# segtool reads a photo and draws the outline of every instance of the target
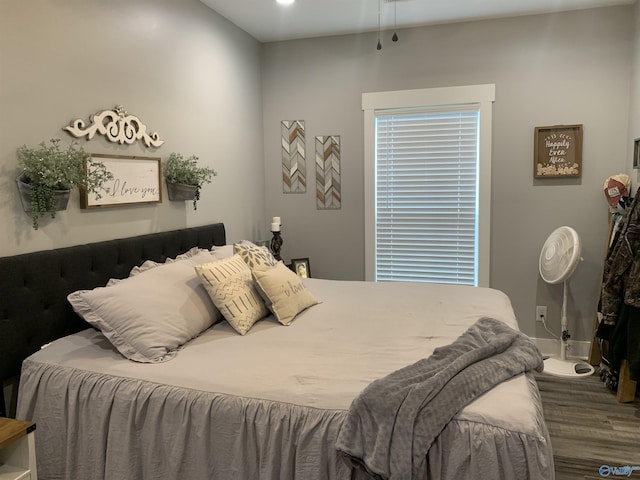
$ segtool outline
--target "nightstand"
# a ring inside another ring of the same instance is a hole
[[[35,424],[31,422],[5,418],[0,418],[0,480],[37,480],[37,474],[35,450],[35,441],[34,436]]]

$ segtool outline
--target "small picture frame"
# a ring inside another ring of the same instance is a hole
[[[535,127],[534,132],[534,178],[555,178],[580,177],[582,172],[582,142],[583,138],[582,125],[562,125]]]
[[[640,138],[636,138],[634,141],[633,160],[633,168],[636,169],[640,169]]]
[[[309,258],[301,258],[297,259],[291,259],[291,268],[299,277],[304,278],[311,278],[311,275],[309,262]]]

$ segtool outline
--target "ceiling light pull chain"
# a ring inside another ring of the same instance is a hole
[[[397,42],[399,37],[398,36],[396,32],[397,28],[397,2],[394,2],[394,32],[392,37],[392,41],[395,42]]]
[[[380,37],[381,35],[381,1],[383,0],[378,0],[378,35],[377,50],[381,50],[382,49],[382,45]]]

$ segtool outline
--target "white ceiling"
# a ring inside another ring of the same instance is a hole
[[[393,28],[394,23],[398,28],[423,25],[564,11],[608,6],[633,4],[637,0],[297,0],[291,5],[280,5],[274,0],[200,0],[261,42],[374,31],[378,29],[378,1],[381,6],[381,24],[383,30]]]

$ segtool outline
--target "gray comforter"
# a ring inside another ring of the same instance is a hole
[[[304,312],[286,328],[270,317],[260,321],[243,337],[226,322],[217,323],[183,347],[172,360],[161,364],[143,364],[125,359],[98,330],[89,329],[53,342],[23,362],[17,416],[35,422],[39,480],[352,480],[351,469],[338,455],[335,445],[352,401],[372,382],[430,355],[436,349],[450,344],[482,316],[493,317],[516,329],[517,324],[509,298],[497,290],[464,286],[391,282],[353,282],[313,279],[303,279],[320,303]],[[441,480],[480,479],[521,480],[553,479],[554,463],[537,387],[531,374],[515,376],[465,406],[437,437],[428,453],[429,478]]]
[[[340,454],[360,471],[358,478],[393,479],[427,478],[427,452],[434,441],[450,420],[466,405],[498,384],[518,374],[533,370],[542,371],[543,361],[540,352],[527,336],[511,328],[501,321],[490,318],[481,318],[451,344],[436,349],[430,357],[398,370],[371,384],[353,401],[339,434],[336,447]]]

